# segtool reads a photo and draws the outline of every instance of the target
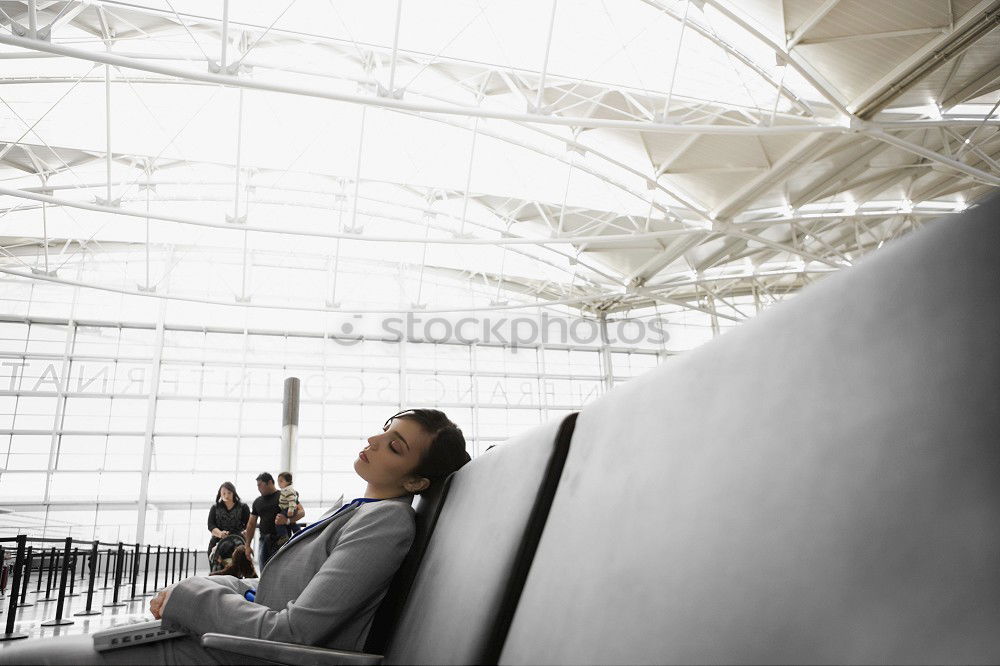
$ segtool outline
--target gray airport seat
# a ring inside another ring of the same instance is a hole
[[[581,411],[559,488],[499,660],[503,664],[734,663],[999,663],[1000,651],[1000,198],[954,217],[937,221],[763,313],[759,318],[606,394]]]
[[[577,415],[573,413],[562,420],[536,427],[490,450],[454,474],[449,493],[393,639],[386,654],[385,664],[495,664],[559,480]]]

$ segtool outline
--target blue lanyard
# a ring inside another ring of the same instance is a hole
[[[350,503],[339,508],[335,513],[328,517],[310,525],[292,536],[285,545],[286,546],[297,539],[310,532],[315,528],[319,526],[324,525],[330,521],[342,512],[354,506],[361,506],[363,504],[382,500],[370,498],[356,498]]]

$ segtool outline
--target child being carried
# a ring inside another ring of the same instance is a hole
[[[282,547],[297,530],[297,526],[293,520],[299,500],[299,494],[292,485],[292,474],[286,471],[278,474],[278,484],[280,488],[280,493],[278,501],[279,512],[290,520],[285,524],[276,524],[277,547]]]

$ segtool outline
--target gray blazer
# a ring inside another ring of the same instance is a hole
[[[212,632],[355,651],[362,651],[375,612],[393,576],[403,560],[414,538],[415,521],[411,495],[348,508],[327,523],[285,545],[265,564],[259,580],[242,580],[229,576],[193,577],[182,581],[174,587],[163,614],[164,625],[175,628],[180,627],[195,635]],[[256,583],[256,602],[248,602],[242,595]]]

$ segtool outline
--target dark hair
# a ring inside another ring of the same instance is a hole
[[[233,483],[226,481],[220,485],[215,501],[217,505],[221,500],[221,490],[224,488],[228,490],[233,494],[233,498],[235,505],[239,506],[242,502]]]
[[[271,474],[267,472],[263,472],[256,477],[256,481],[262,481],[266,483],[273,483],[274,479]]]
[[[288,483],[291,484],[293,480],[290,472],[285,471],[278,474],[278,478],[284,480]]]
[[[423,430],[432,436],[430,447],[412,474],[428,479],[431,485],[424,492],[435,486],[472,459],[466,450],[466,441],[460,428],[448,418],[444,412],[433,409],[407,409],[399,412],[386,420],[382,430],[387,430],[393,419],[405,419],[417,422]]]

